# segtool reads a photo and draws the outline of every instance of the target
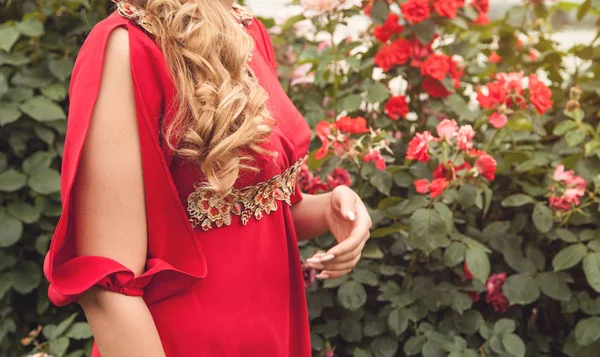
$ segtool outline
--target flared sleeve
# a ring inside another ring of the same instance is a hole
[[[180,202],[159,140],[160,124],[164,114],[170,110],[175,91],[162,53],[149,36],[141,29],[128,20],[114,13],[95,27],[88,37],[78,56],[71,80],[69,116],[61,174],[61,195],[63,211],[44,262],[44,273],[50,284],[48,294],[51,301],[60,306],[73,302],[84,292],[93,286],[128,295],[143,296],[148,305],[181,291],[206,275],[206,261],[183,207]],[[76,177],[82,151],[100,86],[105,48],[111,31],[122,26],[129,31],[130,55],[131,67],[134,86],[143,171],[148,235],[148,249],[145,273],[139,276],[115,260],[100,256],[77,256],[72,218],[72,190]]]

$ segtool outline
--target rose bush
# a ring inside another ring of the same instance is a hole
[[[300,179],[320,184],[335,171],[347,170],[353,186],[368,204],[375,226],[360,263],[348,277],[316,283],[310,270],[306,270],[313,347],[317,355],[360,356],[597,356],[600,345],[600,231],[598,225],[600,170],[599,90],[598,39],[564,50],[552,38],[552,16],[563,11],[573,11],[579,20],[599,14],[600,2],[587,0],[581,5],[552,1],[526,1],[511,8],[503,18],[492,19],[488,0],[371,0],[358,7],[278,18],[273,27],[282,82],[316,132],[312,151]],[[325,236],[300,245],[304,258],[334,243],[333,237]],[[300,66],[311,82],[294,82],[293,71]]]
[[[308,193],[326,192],[339,185],[351,185],[367,203],[375,226],[360,263],[348,277],[315,282],[315,271],[304,271],[315,356],[448,356],[452,357],[499,356],[597,356],[600,343],[600,229],[599,225],[600,145],[600,91],[599,38],[563,51],[552,38],[552,17],[560,12],[576,13],[578,18],[599,16],[600,1],[588,0],[579,5],[558,1],[529,0],[513,7],[503,19],[491,19],[488,0],[299,0],[273,20],[263,19],[273,33],[282,83],[315,132],[311,152],[298,183]],[[74,57],[89,29],[110,10],[106,1],[65,0],[0,0],[0,329],[0,356],[83,356],[89,352],[91,332],[77,308],[57,309],[49,304],[40,269],[59,212],[58,173],[65,128],[66,91]],[[327,235],[299,244],[303,258],[334,243],[333,237]]]

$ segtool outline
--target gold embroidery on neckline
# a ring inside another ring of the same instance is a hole
[[[297,181],[297,177],[303,162],[304,158],[299,160],[283,172],[267,181],[239,189],[234,189],[224,197],[219,197],[212,189],[198,187],[187,198],[189,219],[193,227],[201,226],[206,231],[212,228],[214,223],[217,227],[232,225],[232,215],[241,216],[241,221],[243,225],[247,224],[251,217],[260,220],[267,214],[277,210],[278,201],[283,201],[291,206],[291,197],[294,192]]]

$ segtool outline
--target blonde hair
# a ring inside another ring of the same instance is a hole
[[[270,133],[273,122],[266,107],[267,93],[259,84],[248,64],[254,47],[254,41],[232,14],[230,9],[221,0],[128,0],[145,11],[144,20],[150,27],[157,43],[161,48],[168,64],[178,94],[178,109],[173,121],[163,129],[168,146],[175,154],[198,164],[207,181],[200,186],[211,188],[222,194],[230,192],[242,169],[253,170],[251,152],[264,154],[268,153],[261,145]]]

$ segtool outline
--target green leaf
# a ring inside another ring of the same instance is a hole
[[[578,264],[586,255],[588,251],[586,246],[582,244],[572,244],[565,248],[560,251],[554,258],[552,262],[553,267],[555,272],[567,269],[572,267]]]
[[[502,336],[502,343],[505,349],[510,353],[515,356],[520,357],[524,357],[526,352],[525,345],[521,338],[515,334],[511,333],[510,334],[506,334]]]
[[[491,271],[491,267],[488,255],[483,248],[477,245],[474,245],[469,248],[466,253],[466,262],[469,269],[475,278],[479,280],[484,283],[486,282],[489,276]]]
[[[383,24],[386,20],[388,15],[389,10],[388,5],[386,2],[374,2],[372,8],[371,13],[371,17],[372,17],[375,24],[379,25]]]
[[[559,238],[565,242],[571,243],[575,243],[579,242],[579,241],[576,235],[569,230],[567,229],[562,228],[558,228],[555,232]]]
[[[516,325],[515,321],[510,319],[504,318],[497,320],[494,326],[494,332],[497,334],[502,334],[511,333],[516,329]]]
[[[501,203],[502,207],[520,207],[528,204],[535,203],[535,200],[529,196],[524,194],[518,193],[520,194],[516,194],[506,197]]]
[[[53,332],[53,338],[56,338],[61,336],[72,326],[74,319],[77,317],[78,313],[74,313],[57,325]]]
[[[572,130],[566,133],[565,137],[567,144],[571,147],[573,147],[579,145],[583,143],[587,135],[587,132],[585,128],[581,127],[574,130]]]
[[[20,35],[17,29],[12,26],[0,28],[0,49],[6,52],[10,52],[11,49],[18,39]]]
[[[23,171],[28,174],[33,174],[36,170],[49,167],[54,157],[53,153],[42,151],[38,151],[24,160],[22,166]]]
[[[446,230],[449,234],[450,233],[454,231],[454,220],[453,213],[448,206],[442,203],[439,202],[435,203],[434,208],[440,215],[443,219],[446,225]]]
[[[10,169],[0,174],[0,191],[13,192],[18,190],[25,186],[27,177],[22,173],[14,169]]]
[[[371,349],[375,357],[395,357],[399,346],[398,340],[388,336],[378,336],[371,344]]]
[[[22,113],[18,109],[16,105],[12,104],[0,103],[0,126],[12,123],[16,121],[21,117]]]
[[[575,122],[571,120],[566,120],[559,123],[554,129],[552,134],[561,136],[565,134],[569,131],[576,128],[577,126],[576,122]]]
[[[528,7],[522,6],[512,6],[507,12],[507,16],[505,22],[508,25],[514,27],[522,27],[526,22],[528,10]]]
[[[461,206],[465,209],[469,209],[475,204],[478,194],[476,186],[471,184],[465,183],[460,188],[458,192],[458,201]]]
[[[453,94],[448,97],[444,99],[444,104],[449,108],[461,118],[471,122],[475,117],[474,112],[468,107],[467,103],[463,98],[463,97],[457,94]]]
[[[377,170],[370,176],[369,181],[378,191],[387,196],[389,195],[392,187],[392,177],[390,173],[386,171]]]
[[[380,83],[374,83],[373,85],[369,86],[368,91],[366,98],[367,102],[372,103],[380,103],[386,100],[389,96],[388,88],[384,85]]]
[[[446,246],[449,242],[447,237],[446,224],[439,212],[433,209],[420,208],[410,217],[410,233],[409,240],[411,245],[416,249],[420,249],[424,251],[428,254],[440,247]]]
[[[352,271],[352,278],[356,281],[360,282],[360,283],[372,286],[377,286],[378,282],[378,279],[376,274],[371,271],[366,269],[356,268]]]
[[[388,317],[388,325],[391,331],[397,336],[399,336],[407,330],[408,326],[409,319],[407,310],[401,308],[397,308],[392,311]]]
[[[20,110],[32,118],[38,121],[42,122],[66,119],[66,116],[62,108],[58,105],[45,97],[41,96],[37,96],[28,100],[20,106]]]
[[[63,357],[67,351],[69,346],[69,339],[65,337],[62,337],[55,340],[50,341],[49,344],[49,353],[54,357]]]
[[[432,40],[436,33],[436,26],[431,20],[426,20],[414,25],[413,28],[417,38],[423,45],[428,45]]]
[[[360,106],[362,102],[362,97],[359,95],[355,94],[351,94],[343,98],[340,102],[341,107],[345,110],[349,112],[353,112],[357,110]]]
[[[7,210],[9,214],[25,223],[31,224],[37,221],[40,217],[40,213],[38,209],[32,205],[21,201],[15,201],[7,206]]]
[[[22,22],[21,22],[16,25],[17,29],[24,35],[31,37],[37,37],[41,36],[44,32],[44,28],[43,23],[39,20],[35,18],[31,18],[27,20]]]
[[[568,301],[572,298],[572,293],[566,281],[557,274],[553,272],[545,272],[537,275],[536,279],[540,289],[545,295],[556,300],[561,301]]]
[[[41,282],[42,276],[41,271],[37,264],[31,261],[18,262],[11,272],[11,276],[13,288],[18,292],[24,295],[29,293],[38,287]]]
[[[523,274],[516,274],[507,278],[502,290],[512,304],[526,305],[534,302],[540,297],[540,291],[536,281],[531,276]]]
[[[0,248],[4,248],[9,247],[13,245],[19,241],[22,235],[23,231],[23,226],[22,222],[4,213],[0,213]]]
[[[362,256],[363,258],[372,259],[381,259],[385,256],[384,255],[380,248],[375,244],[370,244],[368,243],[364,248],[362,252]]]
[[[461,292],[457,290],[450,290],[451,303],[450,305],[453,310],[462,315],[465,311],[469,310],[472,306],[473,302],[468,294]]]
[[[596,292],[600,293],[600,252],[589,252],[583,260],[583,268],[585,275],[587,281],[591,288],[593,288]]]
[[[417,354],[421,352],[423,346],[427,340],[425,336],[419,335],[421,336],[412,336],[404,343],[403,347],[404,353],[408,356],[412,356]]]
[[[64,85],[63,85],[59,83],[54,83],[47,86],[46,86],[41,89],[41,93],[48,98],[54,101],[61,101],[67,98],[68,93]]]
[[[446,266],[451,268],[463,262],[465,258],[467,250],[467,246],[463,243],[457,242],[452,242],[444,252],[444,263]]]
[[[544,204],[540,203],[535,205],[532,215],[532,220],[535,226],[539,232],[543,233],[547,233],[552,229],[554,221],[553,212],[551,209]]]
[[[66,57],[58,60],[51,60],[49,63],[49,69],[52,74],[61,81],[65,81],[71,74],[74,66],[74,61],[70,58]]]
[[[340,304],[347,309],[355,311],[364,305],[367,299],[367,295],[363,285],[355,281],[348,281],[339,287],[337,294],[338,300]]]
[[[596,316],[580,320],[577,324],[574,332],[576,341],[579,346],[586,346],[590,345],[600,339],[600,317]]]
[[[60,190],[60,176],[58,172],[54,170],[49,168],[36,170],[30,177],[28,181],[29,186],[35,191],[41,194],[49,194],[57,192]]]

